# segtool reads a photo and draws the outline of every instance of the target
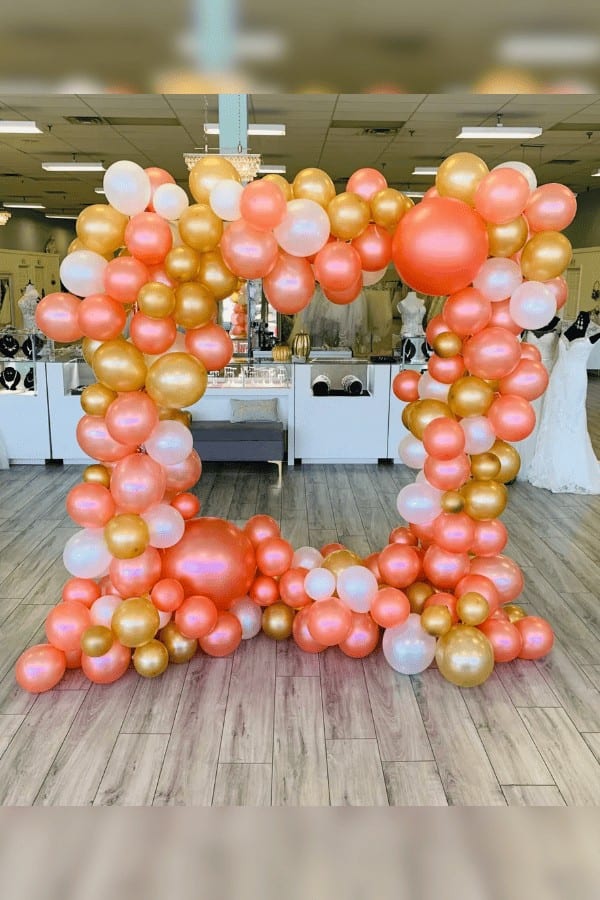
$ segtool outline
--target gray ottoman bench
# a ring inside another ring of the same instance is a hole
[[[244,461],[260,461],[273,463],[278,466],[279,482],[281,484],[282,470],[282,463],[284,456],[285,433],[282,422],[251,422],[205,421],[193,421],[191,427],[195,449],[203,461],[235,462]]]

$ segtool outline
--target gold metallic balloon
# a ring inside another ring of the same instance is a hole
[[[336,193],[335,186],[332,180],[328,174],[319,168],[311,167],[302,170],[297,174],[293,182],[292,187],[294,197],[298,199],[310,199],[326,209],[331,200],[335,197]]]
[[[110,650],[114,641],[114,636],[112,630],[106,626],[96,625],[92,625],[85,630],[81,637],[81,648],[84,654],[91,657],[97,657],[102,656]]]
[[[160,639],[167,649],[169,661],[176,664],[180,664],[188,662],[195,654],[198,647],[198,643],[197,639],[190,639],[183,636],[176,627],[172,620],[161,630]]]
[[[147,370],[144,356],[138,348],[121,338],[104,342],[93,355],[92,368],[97,379],[111,389],[118,392],[129,392],[139,390],[144,386]]]
[[[222,221],[207,203],[200,203],[189,206],[181,215],[178,224],[180,235],[185,244],[199,252],[207,252],[216,248],[221,238],[223,231],[223,225]]]
[[[424,605],[426,601],[434,592],[432,586],[425,582],[415,582],[404,590],[410,604],[410,608],[412,613],[422,614]]]
[[[369,223],[370,215],[370,209],[368,203],[356,193],[345,192],[333,197],[326,210],[330,220],[331,233],[336,237],[343,240],[351,240],[359,236],[365,229]]]
[[[164,318],[171,315],[175,308],[175,293],[169,286],[159,282],[148,282],[140,289],[137,299],[138,309],[145,315],[152,318]]]
[[[138,647],[153,639],[160,625],[159,613],[155,606],[148,600],[140,597],[133,597],[125,600],[116,608],[111,621],[111,628],[120,643],[128,647]]]
[[[404,406],[402,410],[401,417],[402,423],[406,429],[410,431],[410,422],[412,414],[414,411],[418,402],[419,401],[411,401]]]
[[[521,461],[520,455],[513,445],[502,440],[498,439],[491,448],[490,452],[500,460],[501,468],[496,480],[500,482],[505,483],[512,481],[517,475],[520,469]]]
[[[197,203],[208,203],[211,191],[219,181],[226,179],[240,182],[241,178],[236,168],[227,160],[222,157],[216,156],[206,156],[197,161],[190,172],[189,179],[190,190]]]
[[[520,263],[524,277],[529,280],[546,281],[560,275],[568,266],[572,257],[572,246],[568,239],[560,232],[552,231],[538,232],[528,241],[523,250]]]
[[[508,616],[509,621],[513,624],[526,616],[527,614],[523,608],[516,604],[507,604],[502,607],[503,612]]]
[[[93,416],[104,417],[110,405],[117,396],[117,392],[108,387],[102,383],[94,383],[85,387],[81,395],[80,400],[82,408],[86,414]]]
[[[462,623],[466,625],[476,626],[482,623],[488,618],[490,610],[488,600],[479,593],[474,592],[468,592],[459,597],[457,604],[457,614]]]
[[[265,634],[272,639],[277,640],[284,640],[291,636],[294,617],[294,610],[286,604],[280,601],[265,608],[262,615],[262,629]]]
[[[177,324],[184,328],[189,329],[197,328],[207,324],[217,317],[217,304],[211,292],[204,284],[192,281],[181,285],[175,291],[176,304],[173,316]]]
[[[443,161],[438,170],[436,177],[436,187],[440,196],[457,198],[474,207],[475,195],[480,182],[489,172],[487,165],[480,157],[468,152],[460,152],[451,155]]]
[[[404,198],[404,203],[406,212],[407,212],[412,208],[415,206],[415,201],[411,198],[403,194]]]
[[[461,338],[453,332],[448,331],[440,334],[433,340],[432,347],[435,353],[442,358],[449,358],[457,355],[461,352],[463,343]]]
[[[464,499],[460,493],[460,492],[452,490],[453,491],[446,491],[443,495],[440,502],[443,511],[447,513],[457,513],[461,512],[464,506]]]
[[[436,661],[441,674],[449,681],[461,687],[472,687],[482,684],[492,672],[494,667],[494,652],[490,642],[483,632],[473,626],[465,625],[455,625],[443,636],[438,641],[436,649]]]
[[[70,243],[67,249],[67,255],[77,251],[87,249],[83,243],[79,238],[74,238]]]
[[[129,220],[128,216],[121,213],[108,204],[94,204],[87,207],[79,214],[76,224],[77,235],[86,248],[102,255],[114,252],[124,244],[125,229]]]
[[[415,406],[409,417],[409,422],[411,433],[421,441],[426,427],[429,423],[437,418],[444,417],[454,419],[454,414],[450,407],[445,403],[441,401],[427,398],[415,402]]]
[[[470,375],[461,377],[451,385],[448,395],[448,405],[454,415],[462,417],[485,415],[493,402],[495,396],[493,388],[483,380],[475,376]]]
[[[158,414],[159,420],[171,420],[180,422],[187,427],[191,427],[192,417],[191,413],[185,410],[160,407],[158,410]]]
[[[179,408],[191,406],[203,396],[207,386],[207,371],[203,364],[190,354],[183,352],[177,352],[164,355],[155,361],[149,368],[146,379],[146,391],[151,398],[158,406],[172,408]]]
[[[499,225],[491,223],[487,223],[487,227],[489,243],[489,255],[495,257],[508,258],[523,248],[528,236],[528,223],[523,215],[507,223]]]
[[[91,366],[92,364],[94,355],[96,351],[104,342],[86,337],[82,338],[82,353],[86,362]]]
[[[110,472],[106,466],[99,464],[92,464],[84,469],[82,478],[84,482],[98,484],[108,488],[110,485]]]
[[[452,628],[452,615],[447,606],[441,605],[433,605],[424,609],[421,614],[421,626],[428,634],[439,637],[447,633]]]
[[[224,262],[220,250],[217,249],[201,255],[196,276],[196,280],[207,286],[217,301],[221,300],[231,295],[238,288],[239,280],[229,269]]]
[[[337,576],[346,569],[352,566],[362,565],[362,559],[351,551],[344,549],[342,550],[336,550],[327,555],[321,564],[322,568],[327,569]]]
[[[261,180],[269,181],[277,185],[282,191],[287,202],[293,199],[293,191],[292,186],[282,175],[275,173],[271,173],[264,176]]]
[[[464,510],[470,517],[479,521],[494,519],[501,515],[506,506],[508,497],[507,489],[502,483],[491,480],[485,481],[473,480],[468,482],[460,489],[465,501]]]
[[[482,481],[492,480],[496,480],[501,470],[501,463],[499,458],[491,452],[485,452],[483,453],[471,456],[471,472],[474,479]]]
[[[133,654],[133,664],[137,672],[142,676],[148,678],[156,677],[162,674],[167,668],[169,661],[169,654],[167,648],[164,643],[156,639],[154,639],[136,648]]]
[[[172,280],[180,283],[190,281],[195,279],[197,275],[200,259],[199,254],[189,246],[179,246],[171,249],[166,256],[164,265],[166,273]]]
[[[377,192],[372,198],[370,202],[371,216],[375,224],[388,229],[394,229],[404,215],[407,210],[405,203],[406,198],[405,195],[393,188],[387,188]]]
[[[104,537],[109,550],[114,557],[120,559],[130,559],[141,555],[148,545],[149,541],[149,532],[147,524],[140,515],[127,513],[113,516],[106,525],[104,529]]]

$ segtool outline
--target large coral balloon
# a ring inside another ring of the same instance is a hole
[[[233,601],[247,594],[254,577],[256,566],[254,550],[250,541],[242,531],[230,522],[219,518],[206,517],[187,522],[185,535],[177,545],[165,551],[163,562],[163,577],[176,579],[181,582],[187,594],[200,594],[208,597],[221,609],[227,609]]]

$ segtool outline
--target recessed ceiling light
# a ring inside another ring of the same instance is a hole
[[[41,162],[42,169],[49,172],[100,172],[105,171],[104,165],[100,162],[87,162],[65,161],[63,162]]]
[[[105,191],[103,188],[97,187],[94,190],[95,193],[101,195],[105,195]]]
[[[77,214],[46,213],[44,218],[51,219],[75,220],[79,219]]]
[[[247,128],[247,134],[251,136],[285,136],[287,127],[283,124],[249,124]],[[204,126],[204,132],[208,135],[220,135],[220,127],[219,123],[206,123]]]
[[[459,139],[473,139],[477,140],[486,139],[497,139],[524,140],[539,137],[544,130],[538,126],[505,126],[499,121],[495,126],[483,126],[463,127],[460,132],[456,137]]]
[[[29,134],[42,133],[42,129],[37,126],[36,122],[27,120],[19,120],[15,121],[7,120],[0,120],[0,134]]]
[[[415,166],[412,173],[413,175],[432,176],[436,175],[439,167],[425,166]]]
[[[600,169],[599,169],[594,172],[591,173],[592,177],[600,177]]]
[[[4,202],[3,205],[5,208],[24,209],[33,209],[42,210],[46,208],[43,204],[35,202],[28,202],[24,201],[22,202]]]
[[[260,174],[282,174],[282,175],[286,173],[286,165],[272,165],[266,164],[260,166],[258,172]]]

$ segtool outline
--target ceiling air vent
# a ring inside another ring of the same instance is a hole
[[[581,161],[580,160],[572,159],[552,159],[545,164],[550,165],[561,165],[566,166],[573,165]]]
[[[392,128],[388,127],[376,127],[367,127],[363,129],[361,133],[363,136],[384,137],[396,136],[400,132],[401,128],[396,127]]]
[[[94,126],[106,124],[106,122],[101,116],[68,116],[64,118],[70,125],[83,125]]]

